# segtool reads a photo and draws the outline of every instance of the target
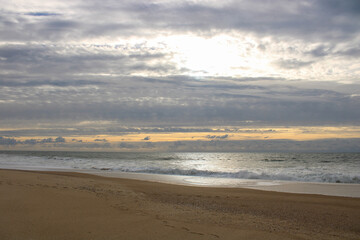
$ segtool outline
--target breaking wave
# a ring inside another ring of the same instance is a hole
[[[277,180],[312,182],[345,183],[360,183],[360,154],[332,154],[326,153],[322,154],[276,153],[163,153],[112,153],[56,152],[34,152],[16,153],[0,152],[0,168],[31,169],[65,169],[111,171],[156,174],[191,176],[197,176],[219,178],[252,179]]]
[[[233,172],[210,171],[206,170],[190,169],[186,170],[173,168],[174,169],[151,168],[147,169],[140,169],[118,168],[110,169],[112,168],[94,168],[92,169],[111,171],[116,171],[138,173],[160,174],[169,175],[196,176],[222,178],[250,179],[277,180],[292,181],[315,182],[342,183],[360,183],[360,175],[349,175],[337,173],[321,173],[317,174],[311,173],[308,174],[304,173],[303,174],[299,173],[296,174],[292,171],[279,173],[263,172],[259,172],[244,170]]]

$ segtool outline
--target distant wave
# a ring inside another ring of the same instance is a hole
[[[161,158],[156,158],[159,160],[174,160],[179,158],[169,157],[163,157]]]
[[[270,162],[283,162],[287,160],[282,159],[264,159],[261,161]]]

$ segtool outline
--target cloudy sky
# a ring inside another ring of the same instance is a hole
[[[117,150],[141,149],[184,150],[197,143],[200,149],[213,150],[214,144],[227,145],[229,150],[239,150],[239,144],[252,140],[277,144],[292,141],[312,144],[316,141],[329,148],[335,139],[341,141],[345,149],[360,149],[360,2],[356,0],[303,0],[299,1],[281,0],[238,0],[234,1],[196,0],[189,1],[165,0],[47,0],[0,0],[0,147],[4,149],[51,148],[109,148]]]

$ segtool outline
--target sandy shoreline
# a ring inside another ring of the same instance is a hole
[[[278,192],[308,194],[314,194],[330,196],[351,197],[360,198],[360,184],[350,183],[309,182],[291,181],[280,180],[258,179],[225,178],[200,176],[178,175],[140,173],[116,171],[99,170],[91,169],[77,169],[25,167],[17,168],[13,166],[10,168],[4,168],[3,165],[0,169],[7,170],[43,171],[54,172],[72,172],[83,173],[100,176],[113,178],[132,179],[137,180],[171,184],[176,185],[221,188],[242,188]]]
[[[86,174],[65,172],[40,172],[32,171],[0,170],[0,231],[0,239],[360,239],[360,198],[355,198],[271,192],[239,188],[210,188],[182,186],[127,179],[110,178]]]

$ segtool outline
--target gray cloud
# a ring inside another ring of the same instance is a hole
[[[84,80],[80,79],[72,80],[58,80],[40,79],[42,80],[36,79],[27,78],[25,79],[21,79],[24,77],[20,76],[20,77],[16,76],[2,75],[0,73],[0,78],[2,77],[2,79],[0,79],[0,84],[2,87],[35,87],[44,86],[65,87],[77,86],[96,85],[102,85],[106,84],[106,82],[98,81]]]
[[[230,132],[240,132],[244,131],[237,128],[218,128],[190,127],[192,128],[184,127],[125,127],[119,122],[115,122],[114,121],[107,123],[101,122],[97,124],[96,123],[87,125],[86,127],[74,127],[70,128],[66,125],[62,128],[58,126],[54,126],[50,129],[48,125],[43,125],[43,128],[31,129],[4,130],[0,130],[0,135],[7,136],[16,136],[51,135],[57,135],[61,134],[68,135],[94,135],[98,134],[121,135],[126,135],[132,133],[176,133],[180,132],[184,133],[197,132],[211,132],[215,133]],[[44,142],[51,142],[54,140],[51,138],[41,140]],[[242,122],[241,125],[243,126],[252,125],[246,122]],[[257,132],[257,130],[247,130],[244,132]],[[74,138],[72,141],[75,142],[82,141]],[[97,139],[97,141],[103,141],[107,139]],[[264,132],[270,132],[275,130],[269,130]],[[75,126],[79,124],[74,123]]]
[[[359,24],[357,24],[359,3],[356,1],[350,1],[346,3],[342,1],[295,1],[280,0],[271,2],[265,1],[233,1],[222,4],[214,5],[198,2],[162,3],[155,3],[139,1],[126,2],[121,5],[111,1],[111,8],[106,4],[99,4],[95,2],[89,8],[97,8],[101,12],[113,13],[124,12],[128,12],[137,19],[140,20],[139,27],[149,27],[150,23],[153,29],[169,29],[172,31],[181,31],[196,30],[200,31],[225,30],[231,30],[252,31],[261,34],[272,34],[295,35],[301,37],[312,37],[316,36],[323,37],[349,37],[353,35],[354,30],[358,31]],[[336,21],[337,17],[345,19],[344,21]],[[333,32],[338,32],[337,36]]]
[[[280,84],[275,81],[244,83],[235,81],[224,84],[218,79],[218,84],[209,85],[208,83],[195,85],[196,79],[186,78],[182,79],[166,77],[163,82],[160,77],[155,84],[152,79],[129,77],[108,78],[104,77],[106,84],[97,84],[95,79],[89,82],[95,85],[83,85],[75,83],[63,86],[50,85],[50,87],[36,84],[23,86],[19,84],[0,88],[0,116],[3,120],[10,119],[36,120],[55,121],[61,119],[72,122],[79,122],[87,119],[117,121],[129,124],[171,124],[175,126],[191,124],[200,125],[212,125],[218,122],[225,125],[240,123],[247,120],[275,124],[285,123],[298,124],[311,122],[320,124],[343,123],[357,123],[360,119],[358,108],[360,99],[352,97],[360,88],[357,84],[345,85],[333,83],[308,83],[291,81]]]
[[[17,140],[13,138],[9,138],[3,137],[0,136],[0,145],[15,145],[17,144]]]
[[[120,143],[119,146],[118,144],[119,148],[131,149],[138,148],[140,147],[136,146],[136,144],[127,143],[123,142],[124,143]]]
[[[183,151],[187,152],[191,151],[222,152],[232,151],[239,152],[359,152],[360,148],[360,139],[327,139],[325,140],[302,141],[280,140],[254,140],[232,141],[225,140],[223,141],[184,141],[168,142],[152,143],[148,149],[147,146],[140,143],[126,144],[122,144],[123,147],[130,150],[135,149],[151,150],[174,151]]]
[[[64,143],[67,141],[62,137],[60,137],[60,136],[55,139],[51,138],[41,139],[42,140],[34,139],[28,139],[23,141],[19,140],[17,140],[14,138],[4,137],[0,136],[0,145],[5,145],[12,146],[21,144],[30,145],[40,144],[57,143]]]
[[[359,32],[359,4],[357,0],[340,1],[342,0],[300,1],[279,0],[275,1],[232,1],[216,5],[207,3],[183,1],[166,3],[155,3],[147,1],[112,1],[76,1],[71,11],[76,11],[76,15],[71,15],[64,11],[58,13],[38,11],[40,12],[25,13],[30,17],[39,19],[36,23],[20,15],[15,15],[10,12],[2,12],[3,17],[7,23],[0,32],[2,36],[5,36],[4,40],[17,40],[21,39],[61,41],[68,38],[77,39],[101,36],[125,36],[161,34],[162,31],[180,32],[197,31],[210,34],[213,32],[234,30],[251,32],[263,35],[277,35],[294,36],[302,38],[329,39],[350,38]]]
[[[138,71],[163,72],[168,72],[175,68],[170,62],[164,60],[165,53],[158,52],[143,46],[134,47],[131,49],[125,46],[98,46],[90,45],[86,47],[80,46],[75,46],[68,50],[66,54],[59,54],[67,48],[64,46],[24,45],[4,45],[0,47],[0,58],[6,60],[0,61],[0,67],[9,71],[32,76],[45,75],[56,77],[74,78],[74,74],[78,75],[85,74],[85,75],[102,73],[127,75]],[[158,63],[149,64],[150,61],[158,61]],[[64,82],[64,79],[59,80]]]
[[[307,66],[308,66],[315,62],[313,61],[301,61],[297,59],[282,59],[274,63],[281,68],[290,69],[298,69]]]
[[[277,140],[253,140],[231,141],[227,140],[219,141],[186,141],[164,142],[137,142],[131,143],[123,142],[119,144],[111,144],[107,142],[103,143],[99,142],[95,143],[91,143],[75,142],[58,144],[53,142],[45,144],[38,140],[32,139],[21,141],[16,141],[15,139],[11,138],[0,137],[0,146],[6,149],[19,149],[19,147],[33,149],[34,146],[37,149],[42,149],[41,147],[55,146],[69,149],[107,149],[111,148],[124,151],[142,150],[145,151],[188,151],[224,152],[228,151],[245,152],[360,152],[360,139],[331,139],[307,141]]]
[[[61,143],[65,142],[65,139],[64,138],[59,136],[59,138],[58,136],[55,140],[56,143]]]
[[[22,126],[21,130],[5,130],[0,132],[5,136],[36,135],[57,136],[63,133],[76,134],[102,133],[123,134],[130,132],[192,132],[187,126],[199,126],[203,132],[214,131],[206,126],[257,124],[294,125],[356,124],[360,123],[359,79],[355,62],[360,53],[359,40],[360,26],[359,1],[353,0],[343,1],[339,0],[299,1],[280,0],[274,1],[181,1],[177,2],[125,1],[89,1],[75,0],[68,6],[36,6],[19,9],[11,2],[5,3],[0,13],[0,109],[1,127]],[[164,42],[151,43],[153,37],[167,37],[175,34],[185,34],[208,38],[219,35],[228,34],[239,40],[241,36],[252,38],[251,45],[244,46],[244,61],[269,57],[271,71],[255,71],[247,76],[246,69],[235,77],[216,75],[193,77],[191,70],[181,65],[182,60],[173,58],[177,54]],[[76,125],[82,121],[115,122],[117,126]],[[316,76],[298,75],[312,69]],[[251,57],[250,51],[261,52]],[[216,140],[222,135],[212,134]],[[44,143],[57,140],[43,139]],[[334,74],[328,74],[335,65]],[[11,139],[0,140],[11,143]],[[44,128],[35,127],[43,124]]]
[[[206,137],[209,139],[224,139],[228,138],[229,135],[227,134],[223,135],[219,135],[221,136],[215,135],[207,135]]]
[[[359,46],[350,48],[348,49],[343,50],[335,52],[335,55],[343,56],[347,57],[351,57],[358,58],[360,55],[360,44]]]
[[[315,57],[322,57],[332,54],[333,48],[333,46],[330,46],[320,45],[308,52],[306,53],[310,54]]]
[[[318,58],[332,56],[351,57],[359,57],[360,55],[360,45],[356,46],[350,46],[346,48],[341,50],[336,50],[335,48],[337,47],[334,45],[320,45],[310,51],[304,53],[306,53]]]
[[[57,13],[47,12],[29,12],[24,14],[25,15],[27,15],[37,17],[43,17],[56,16],[61,15]]]

